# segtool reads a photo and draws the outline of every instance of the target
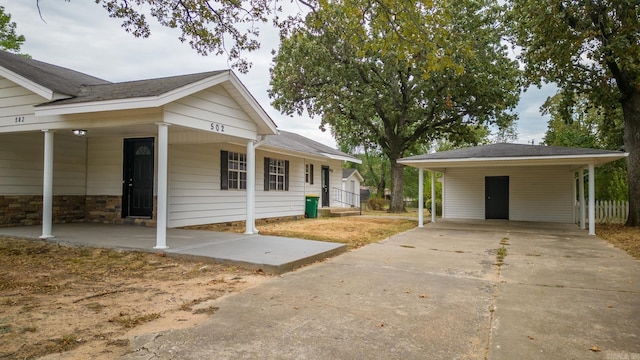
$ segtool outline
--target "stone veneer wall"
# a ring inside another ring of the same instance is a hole
[[[34,225],[40,225],[42,217],[42,195],[5,195],[0,197],[0,227]],[[85,197],[81,195],[58,195],[53,197],[53,223],[59,223],[82,222],[85,218]]]
[[[122,218],[122,201],[121,196],[101,195],[88,195],[86,198],[86,215],[85,220],[88,222],[118,224],[125,224],[145,226],[156,226],[156,221],[157,199],[154,195],[153,213],[151,219],[147,218]]]
[[[87,222],[104,223],[127,224],[154,227],[156,224],[157,200],[154,196],[154,206],[152,218],[121,218],[121,196],[97,195],[93,196],[73,195],[53,195],[53,223],[60,223]],[[36,225],[40,225],[42,217],[42,195],[0,195],[0,227]]]

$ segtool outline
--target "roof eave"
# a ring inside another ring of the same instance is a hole
[[[606,154],[565,155],[551,156],[504,157],[488,158],[471,158],[449,159],[399,159],[398,163],[419,168],[440,169],[454,167],[504,166],[521,166],[564,165],[587,165],[589,164],[600,165],[620,159],[628,156],[629,153],[614,154],[608,153]]]
[[[44,98],[49,101],[56,99],[56,93],[52,90],[20,75],[1,66],[0,67],[0,76],[1,76],[15,83],[20,86],[25,88]],[[69,97],[69,95],[60,94],[57,96],[64,96]]]

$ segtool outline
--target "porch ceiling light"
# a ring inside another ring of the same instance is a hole
[[[73,129],[72,131],[75,136],[86,136],[87,132],[87,130],[85,129]]]

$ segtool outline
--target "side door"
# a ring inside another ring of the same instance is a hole
[[[322,190],[321,199],[321,207],[330,207],[330,195],[329,190],[330,182],[329,184],[330,174],[330,170],[328,166],[322,166],[321,171],[321,186]]]
[[[485,219],[509,219],[509,176],[487,176],[485,179]]]

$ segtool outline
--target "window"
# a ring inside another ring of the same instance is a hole
[[[313,185],[314,181],[313,176],[313,172],[314,168],[313,164],[305,164],[305,182],[310,184]]]
[[[289,191],[289,161],[285,160],[273,159],[264,157],[264,191]]]
[[[221,190],[236,189],[246,189],[247,179],[246,169],[247,170],[246,154],[225,151],[221,151]]]

